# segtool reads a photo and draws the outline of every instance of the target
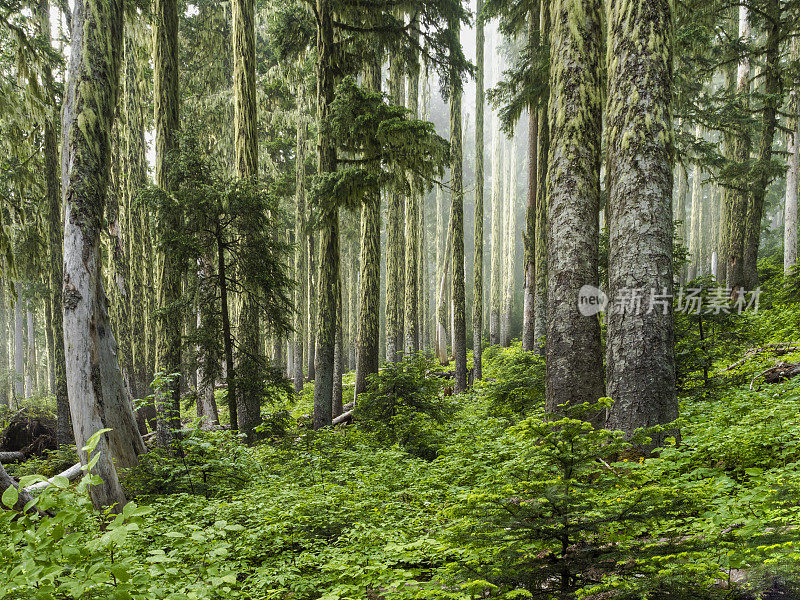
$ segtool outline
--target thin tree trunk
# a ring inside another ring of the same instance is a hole
[[[17,281],[16,286],[17,296],[14,308],[15,323],[14,348],[14,369],[15,373],[14,382],[14,398],[18,406],[21,400],[25,397],[24,370],[24,316],[23,309],[25,301],[22,296],[22,287],[21,282]]]
[[[0,277],[0,406],[11,408],[11,399],[9,391],[9,339],[8,312],[6,298],[6,292],[8,288],[8,279],[5,277]]]
[[[608,415],[607,426],[631,435],[637,428],[672,422],[678,415],[675,376],[674,336],[671,299],[673,291],[672,241],[673,235],[671,202],[673,169],[672,92],[673,26],[672,4],[666,0],[612,0],[609,10],[608,87],[607,123],[609,134],[608,144],[609,220],[609,310],[607,332],[607,392],[614,401]],[[663,296],[663,305],[655,304],[653,310],[639,309],[630,302],[630,291],[637,288]],[[640,44],[643,35],[649,42]]]
[[[516,185],[517,181],[516,146],[514,136],[509,141],[509,166],[508,189],[506,204],[507,208],[507,231],[506,235],[507,245],[505,271],[505,280],[503,292],[503,311],[501,324],[502,336],[502,346],[507,347],[511,345],[511,323],[514,304],[514,295],[516,288],[515,274],[517,229],[516,220]]]
[[[158,283],[158,297],[159,315],[156,319],[156,369],[166,381],[155,391],[157,419],[158,444],[165,449],[171,445],[180,427],[181,349],[181,331],[182,319],[177,309],[182,291],[180,267],[176,253],[166,248],[170,236],[180,228],[180,216],[169,210],[162,210],[157,221],[162,242],[159,246],[155,279]],[[154,110],[156,137],[155,145],[156,149],[155,179],[157,185],[167,192],[172,191],[168,174],[169,154],[177,148],[177,133],[179,125],[178,54],[178,11],[177,0],[155,0],[154,11],[155,24],[154,47]]]
[[[67,385],[76,446],[82,449],[90,437],[102,429],[111,429],[100,436],[95,452],[100,457],[92,471],[104,481],[90,489],[95,507],[113,506],[118,511],[126,501],[114,466],[134,467],[145,448],[137,427],[117,359],[116,343],[111,329],[102,282],[100,252],[101,230],[109,176],[110,141],[119,76],[123,17],[122,2],[118,0],[78,0],[72,18],[73,35],[70,56],[70,74],[63,116],[62,186],[65,211],[64,258],[64,337]],[[86,463],[89,457],[81,450],[81,462]]]
[[[798,225],[798,178],[800,174],[800,101],[798,101],[798,91],[795,87],[791,92],[789,107],[790,116],[786,123],[790,130],[788,137],[788,144],[789,162],[786,179],[786,186],[784,210],[784,273],[789,273],[797,263],[798,245],[797,233]],[[800,42],[796,36],[791,41],[792,56],[794,60],[800,59]]]
[[[308,314],[308,296],[306,292],[305,282],[307,278],[306,243],[305,172],[306,124],[300,108],[298,107],[296,149],[296,170],[295,174],[296,190],[295,197],[296,201],[295,210],[295,274],[297,285],[295,289],[295,301],[294,364],[294,387],[296,395],[302,393],[304,385],[304,375],[303,352]],[[298,94],[301,99],[305,96],[301,87]]]
[[[489,327],[490,345],[499,345],[501,341],[501,330],[500,321],[502,298],[502,276],[503,266],[502,253],[503,241],[502,237],[503,221],[503,212],[502,207],[503,190],[502,179],[503,169],[499,126],[496,114],[493,119],[492,152],[492,224],[491,247],[491,281]]]
[[[32,303],[29,299],[26,304],[27,340],[27,356],[26,381],[26,397],[32,397],[38,390],[38,361],[35,330],[35,310],[32,306]]]
[[[485,42],[484,23],[480,14],[483,8],[483,0],[477,0],[476,14],[479,15],[476,22],[476,99],[475,160],[474,239],[473,281],[473,317],[472,321],[474,380],[482,380],[483,296],[484,226],[484,99],[484,50]]]
[[[547,325],[547,301],[548,287],[547,264],[547,212],[548,194],[546,182],[549,154],[549,145],[548,94],[543,96],[539,113],[538,136],[538,146],[537,181],[542,183],[537,188],[536,211],[535,238],[534,246],[535,252],[534,336],[535,354],[543,356],[545,352]],[[540,7],[540,34],[544,40],[549,40],[550,34],[550,2],[546,0],[541,0]],[[551,50],[548,50],[551,64],[554,56]]]

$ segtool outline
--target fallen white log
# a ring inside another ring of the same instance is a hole
[[[26,492],[31,492],[45,489],[53,484],[54,477],[65,477],[70,482],[72,482],[79,478],[83,472],[81,468],[81,464],[80,462],[70,467],[66,470],[50,479],[33,484],[30,486],[23,488]]]
[[[339,416],[332,420],[332,427],[337,425],[345,422],[351,419],[353,415],[353,410],[348,410],[350,411],[345,412]]]
[[[19,451],[13,451],[11,452],[0,452],[0,462],[5,463],[16,462],[25,460],[25,454]]]

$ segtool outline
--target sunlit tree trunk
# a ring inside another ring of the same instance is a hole
[[[126,501],[114,466],[133,467],[145,448],[137,427],[117,359],[117,350],[109,319],[103,287],[100,258],[102,226],[109,175],[110,141],[119,77],[123,15],[121,0],[78,0],[73,11],[69,85],[66,92],[63,119],[62,187],[65,213],[63,306],[67,386],[76,444],[81,449],[90,436],[105,428],[111,429],[101,435],[96,450],[100,457],[93,470],[104,482],[91,488],[92,501],[98,507],[116,505],[118,510]],[[83,463],[89,459],[85,452],[80,452]]]
[[[609,10],[608,97],[606,120],[608,132],[609,231],[609,307],[607,334],[607,392],[614,401],[609,412],[607,426],[630,435],[639,427],[669,423],[677,417],[673,320],[671,300],[673,289],[672,243],[673,233],[671,208],[674,141],[671,110],[673,71],[673,10],[671,0],[612,0]],[[664,303],[649,311],[647,297],[639,310],[629,302],[630,289],[664,295]]]

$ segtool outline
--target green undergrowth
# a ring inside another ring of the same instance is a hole
[[[609,398],[556,416],[543,414],[543,363],[517,346],[486,349],[485,379],[464,395],[448,397],[426,358],[413,359],[384,370],[357,411],[355,425],[314,433],[302,417],[310,411],[314,388],[310,384],[266,441],[250,449],[229,432],[189,434],[178,457],[151,455],[126,481],[137,502],[124,518],[105,524],[71,485],[48,492],[59,516],[17,516],[8,509],[0,514],[0,598],[283,599],[301,600],[474,598],[617,599],[735,599],[797,597],[800,576],[800,378],[778,384],[750,383],[754,374],[778,360],[796,360],[798,356],[753,355],[732,371],[723,368],[760,343],[786,342],[788,334],[764,333],[771,314],[798,315],[796,304],[779,304],[737,326],[745,341],[713,361],[705,383],[694,360],[681,399],[680,439],[645,457],[616,433],[595,429],[583,419],[609,405]]]

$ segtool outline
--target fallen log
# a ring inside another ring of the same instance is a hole
[[[53,484],[54,477],[65,477],[69,482],[73,482],[81,476],[83,472],[81,467],[81,463],[79,462],[60,473],[52,478],[39,482],[27,487],[23,488],[25,492],[31,492],[45,489]]]
[[[26,457],[24,453],[20,451],[15,451],[13,452],[0,452],[0,463],[8,463],[15,462],[24,461]]]
[[[345,412],[339,416],[332,420],[332,427],[352,420],[353,416],[353,410],[348,410],[350,411]]]
[[[765,383],[776,384],[793,378],[800,375],[800,364],[796,363],[782,363],[765,370],[753,377],[749,389],[753,389],[755,381],[762,376]]]
[[[6,472],[2,464],[0,464],[0,497],[4,494],[8,488],[12,487],[18,490],[18,498],[12,508],[18,512],[22,512],[26,504],[34,498],[24,489],[20,490],[17,484]],[[27,511],[31,513],[38,513],[40,511],[34,507],[32,507]],[[6,508],[4,503],[2,508]]]
[[[774,343],[759,347],[752,348],[745,352],[744,357],[721,370],[721,372],[726,372],[734,369],[744,363],[751,358],[765,352],[772,352],[779,355],[795,351],[800,351],[800,345],[793,342],[791,343]]]

